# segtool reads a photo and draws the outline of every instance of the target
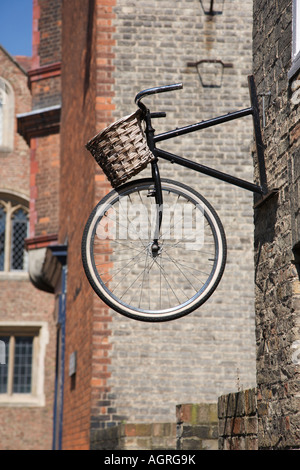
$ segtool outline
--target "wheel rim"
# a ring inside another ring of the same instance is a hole
[[[130,187],[120,195],[115,192],[105,203],[98,206],[88,233],[87,239],[90,250],[87,257],[92,267],[92,283],[98,287],[102,298],[111,306],[122,313],[143,318],[163,319],[175,315],[179,316],[197,307],[206,300],[219,280],[224,263],[224,256],[220,231],[210,207],[190,191],[183,191],[182,187],[164,182],[162,187],[164,202],[163,225],[158,242],[158,249],[153,250],[153,231],[156,212],[155,199],[150,195],[153,188],[153,184],[145,183]]]

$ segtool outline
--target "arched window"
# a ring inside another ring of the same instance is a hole
[[[27,252],[25,249],[25,239],[28,235],[28,209],[25,202],[21,203],[15,198],[0,195],[0,272],[17,271],[27,271]]]
[[[0,151],[10,151],[13,149],[14,133],[14,95],[13,90],[9,83],[4,79],[0,76]]]

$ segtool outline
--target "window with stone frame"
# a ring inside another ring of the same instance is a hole
[[[25,239],[28,234],[29,218],[27,205],[25,201],[21,201],[13,197],[5,196],[0,194],[0,272],[18,272],[27,271],[28,258],[26,249],[25,248]]]
[[[5,359],[0,367],[0,394],[6,394],[11,395],[16,393],[25,394],[30,394],[32,391],[32,364],[33,354],[34,336],[31,334],[25,334],[21,332],[13,334],[0,335],[0,342],[4,345],[5,351]]]
[[[1,321],[0,324],[0,406],[14,406],[21,405],[44,406],[45,402],[44,389],[44,364],[48,339],[48,328],[45,322],[38,323],[25,321],[18,323],[12,323]]]
[[[13,149],[14,133],[14,95],[13,90],[10,84],[2,77],[0,77],[0,151],[4,152],[8,152]]]

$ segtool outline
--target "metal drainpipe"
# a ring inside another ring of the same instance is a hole
[[[52,450],[62,450],[63,416],[63,406],[64,384],[65,349],[65,326],[66,308],[67,274],[67,270],[66,257],[62,259],[62,253],[56,254],[53,249],[53,254],[57,256],[62,263],[61,280],[61,291],[59,295],[58,312],[58,327],[57,338],[56,361],[55,391],[53,413],[53,431]]]

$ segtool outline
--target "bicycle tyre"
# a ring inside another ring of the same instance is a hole
[[[153,180],[148,178],[129,182],[113,190],[100,201],[91,213],[84,229],[82,240],[82,261],[87,278],[97,295],[112,309],[127,317],[141,321],[158,322],[174,320],[190,313],[206,302],[218,285],[223,274],[226,262],[226,240],[224,230],[218,215],[204,197],[184,184],[167,179],[161,179],[163,198],[163,225],[159,242],[159,252],[153,256],[151,232],[156,211]],[[139,212],[144,216],[133,217]]]

